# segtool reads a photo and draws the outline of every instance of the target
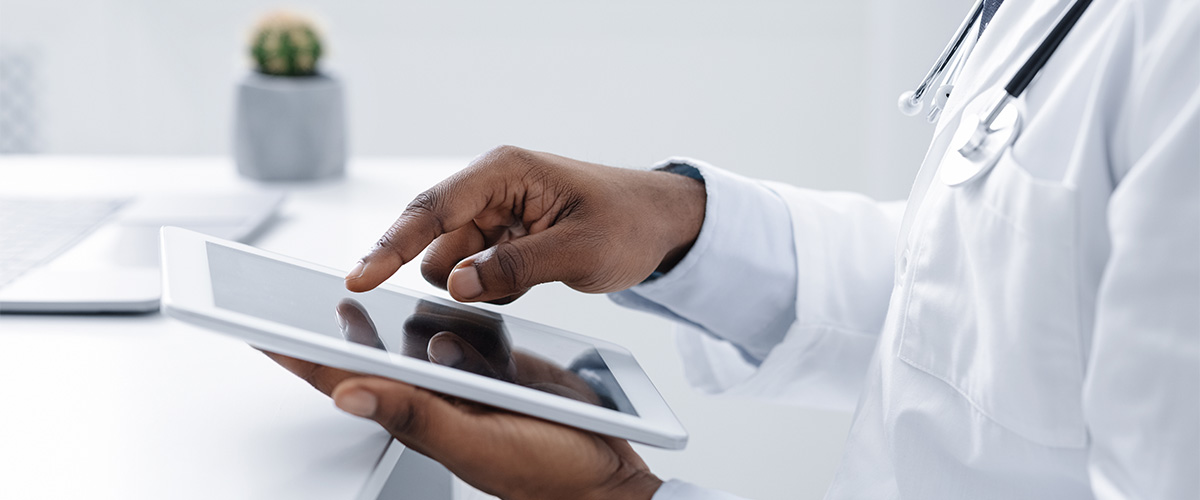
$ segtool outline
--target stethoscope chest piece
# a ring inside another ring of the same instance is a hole
[[[950,186],[964,185],[984,176],[996,165],[1006,150],[1013,144],[1021,128],[1022,102],[1018,99],[1008,99],[1003,88],[997,87],[979,95],[966,106],[959,124],[944,155],[938,174],[941,181]],[[987,117],[994,111],[996,116],[987,125]]]

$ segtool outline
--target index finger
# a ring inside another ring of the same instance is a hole
[[[414,198],[372,249],[345,278],[346,289],[356,292],[363,292],[373,289],[390,277],[403,265],[411,261],[435,239],[439,236],[468,224],[487,207],[491,200],[494,183],[488,182],[483,173],[477,166],[472,166],[448,178]]]

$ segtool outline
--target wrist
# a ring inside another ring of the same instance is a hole
[[[654,172],[663,177],[664,184],[671,193],[664,198],[671,201],[660,213],[666,218],[667,235],[666,250],[656,270],[657,273],[666,273],[675,267],[688,253],[698,237],[705,218],[707,195],[704,181],[695,167],[684,164],[671,164]]]

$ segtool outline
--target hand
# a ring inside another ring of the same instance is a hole
[[[477,158],[471,165],[416,197],[366,257],[346,276],[347,289],[363,292],[379,285],[428,246],[422,269],[424,277],[459,301],[511,302],[536,284],[558,280],[583,292],[602,293],[621,290],[639,283],[656,270],[668,270],[684,256],[698,235],[704,216],[705,192],[702,182],[670,173],[612,168],[504,145]]]
[[[507,499],[542,498],[650,498],[661,484],[627,442],[437,394],[390,379],[360,375],[268,352],[269,357],[334,399],[335,404],[348,413],[375,420],[405,445],[443,464],[457,476],[482,491]],[[577,376],[548,361],[512,349],[499,317],[471,313],[423,301],[405,323],[401,354],[505,380],[599,405],[597,395]],[[339,302],[334,311],[344,339],[376,348],[388,349],[363,305],[348,298]]]
[[[506,499],[590,499],[595,498],[650,499],[661,484],[626,441],[583,431],[546,421],[444,397],[417,387],[384,378],[364,376],[268,352],[276,361],[334,399],[335,404],[346,412],[376,421],[405,445],[443,464],[455,475],[484,492]]]
[[[504,498],[650,498],[661,484],[625,441],[440,395],[385,378],[362,376],[272,353],[266,354],[332,398],[340,409],[376,421],[407,446],[442,463],[456,475],[482,491]],[[508,349],[507,336],[475,317],[456,318],[465,335],[444,331],[430,335],[425,326],[435,324],[427,317],[405,323],[404,353],[495,377],[512,376],[516,382],[579,399],[584,390],[594,402],[596,396],[582,380],[552,363]],[[387,348],[364,309],[354,300],[343,300],[335,310],[345,339],[380,349]],[[444,313],[437,304],[426,303],[425,311],[418,311],[415,316]]]

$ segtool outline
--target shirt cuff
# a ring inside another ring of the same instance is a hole
[[[658,278],[609,295],[618,304],[650,312],[692,325],[718,338],[734,343],[750,361],[761,361],[783,338],[796,316],[797,265],[789,210],[783,198],[760,183],[692,159],[672,157],[655,168],[682,163],[695,167],[704,179],[707,195],[705,219],[697,239],[688,253],[672,270]]]
[[[674,500],[678,499],[699,500],[739,500],[742,498],[724,492],[707,489],[692,484],[677,480],[671,480],[663,483],[653,496],[651,500]]]

